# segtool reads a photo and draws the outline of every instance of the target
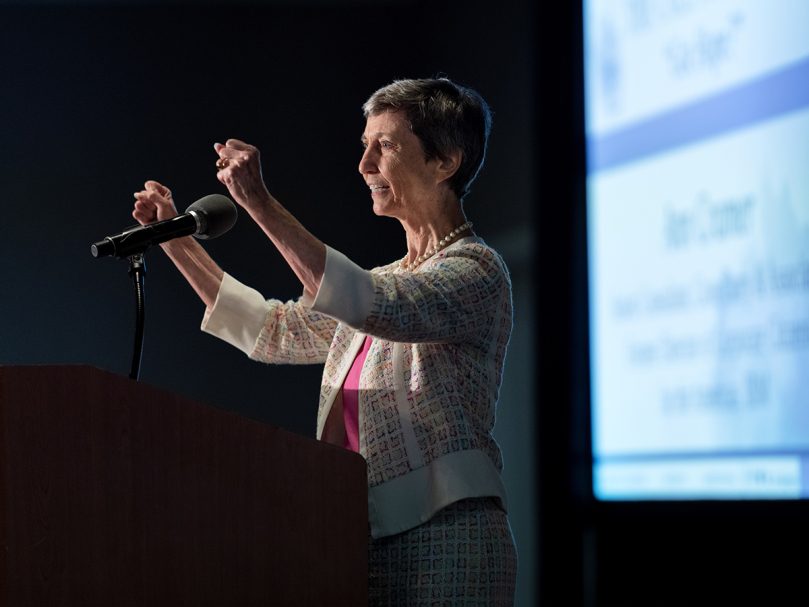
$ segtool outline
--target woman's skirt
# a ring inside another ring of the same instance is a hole
[[[517,557],[513,538],[506,514],[492,497],[461,500],[439,511],[432,519],[418,527],[397,535],[369,540],[369,606],[431,606],[513,606],[517,567]]]

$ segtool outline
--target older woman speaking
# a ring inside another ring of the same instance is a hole
[[[511,605],[516,577],[516,553],[506,513],[506,497],[500,474],[503,460],[492,433],[506,350],[512,326],[512,305],[509,275],[501,257],[474,233],[461,205],[484,160],[491,121],[488,105],[477,93],[444,79],[399,80],[375,92],[363,106],[366,122],[359,171],[369,188],[375,214],[398,219],[404,229],[407,249],[404,259],[367,271],[311,234],[266,190],[257,148],[235,139],[216,144],[218,179],[272,241],[303,285],[303,296],[295,301],[268,300],[222,271],[196,241],[188,236],[161,245],[207,306],[201,328],[243,350],[250,358],[270,363],[325,363],[317,422],[317,438],[357,451],[367,460],[370,531],[369,558],[369,602],[373,605]],[[170,218],[177,213],[169,189],[151,180],[135,196],[134,217],[143,224]]]

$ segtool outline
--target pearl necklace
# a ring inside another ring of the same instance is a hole
[[[410,271],[415,269],[422,263],[450,244],[458,235],[471,228],[473,224],[471,221],[468,221],[454,229],[440,240],[436,246],[426,251],[412,262],[407,264],[407,256],[400,261],[400,266],[403,270]]]

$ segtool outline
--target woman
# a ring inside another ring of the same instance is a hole
[[[488,107],[478,93],[443,79],[397,81],[375,92],[363,107],[366,120],[359,171],[369,187],[376,215],[398,218],[405,232],[407,253],[402,260],[367,272],[313,236],[269,193],[262,178],[258,149],[236,139],[216,144],[218,179],[268,236],[303,284],[303,296],[293,303],[267,299],[223,272],[190,236],[161,245],[205,303],[203,329],[242,349],[251,358],[272,363],[325,363],[317,425],[317,438],[358,451],[368,462],[370,534],[369,591],[371,604],[433,605],[511,605],[516,575],[516,554],[505,510],[501,454],[491,434],[506,349],[512,325],[510,280],[502,259],[472,232],[461,203],[483,164],[491,121]],[[143,224],[175,216],[170,190],[151,180],[135,197],[134,217]]]

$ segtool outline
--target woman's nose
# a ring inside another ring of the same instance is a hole
[[[359,163],[358,169],[361,174],[377,173],[377,167],[375,155],[372,149],[372,145],[365,148],[365,149]]]

